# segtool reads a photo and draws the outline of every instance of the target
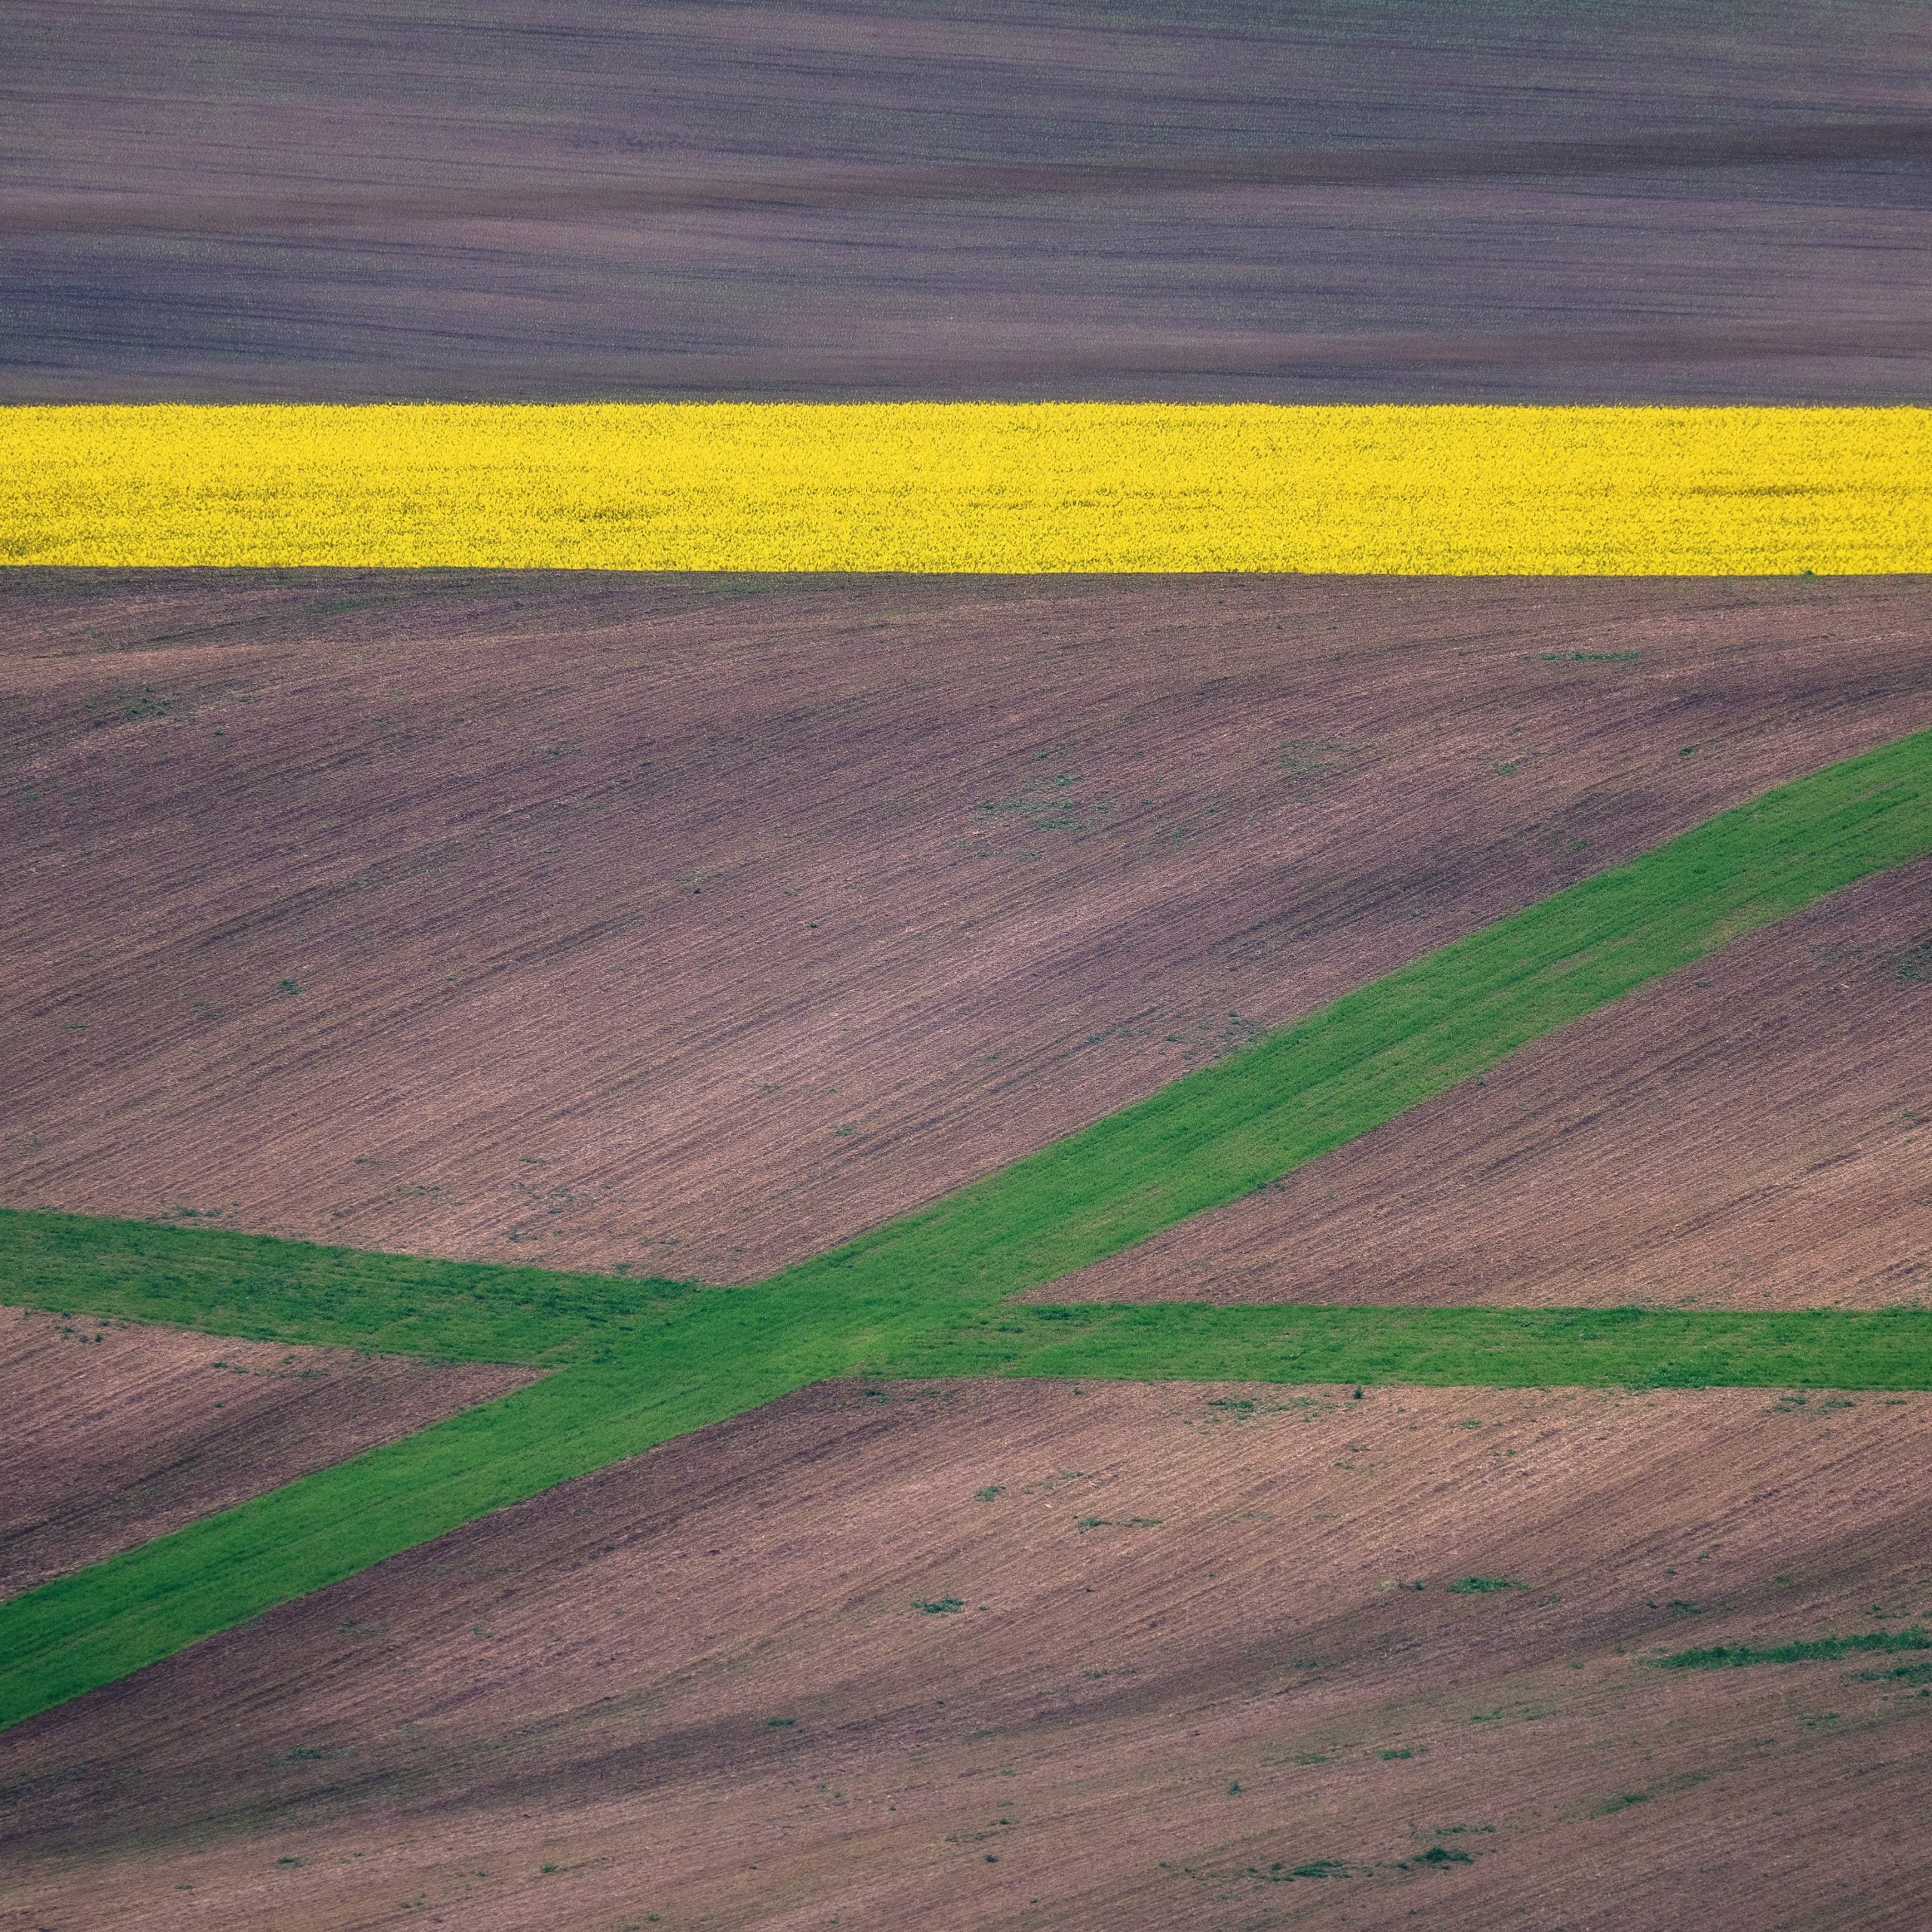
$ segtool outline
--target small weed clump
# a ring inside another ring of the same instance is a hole
[[[1300,1878],[1334,1878],[1349,1876],[1347,1867],[1337,1860],[1317,1860],[1291,1867],[1284,1861],[1276,1861],[1264,1871],[1257,1867],[1248,1867],[1245,1876],[1258,1881],[1272,1884],[1287,1883]]]
[[[1888,1669],[1860,1671],[1846,1674],[1850,1681],[1894,1682],[1906,1684],[1932,1684],[1932,1661],[1894,1666]]]

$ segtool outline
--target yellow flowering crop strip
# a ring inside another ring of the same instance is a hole
[[[918,404],[85,406],[0,409],[0,561],[18,565],[464,567],[714,571],[1653,574],[1884,573],[1932,570],[1932,412],[1921,409]]]

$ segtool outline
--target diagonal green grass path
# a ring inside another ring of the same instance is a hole
[[[1932,731],[1826,768],[1473,934],[949,1196],[750,1289],[711,1290],[368,1256],[251,1238],[43,1214],[0,1214],[0,1263],[14,1299],[236,1332],[540,1362],[555,1371],[534,1385],[0,1605],[0,1724],[15,1721],[489,1512],[831,1375],[955,1374],[1517,1384],[1595,1383],[1932,1387],[1932,1314],[1726,1315],[1627,1311],[1012,1306],[1009,1299],[1278,1177],[1497,1062],[1521,1044],[1869,874],[1932,851]]]

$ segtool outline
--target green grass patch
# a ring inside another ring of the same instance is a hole
[[[1897,1684],[1932,1684],[1932,1660],[1894,1667],[1887,1669],[1864,1670],[1846,1674],[1850,1681],[1873,1682],[1887,1682]],[[1921,1695],[1932,1694],[1932,1692],[1921,1691]]]
[[[1874,1632],[1803,1641],[1762,1647],[1739,1644],[1689,1650],[1644,1660],[1655,1667],[1677,1669],[1730,1669],[1764,1665],[1832,1660],[1860,1654],[1932,1651],[1932,1638],[1923,1629],[1916,1627],[1900,1632]]]

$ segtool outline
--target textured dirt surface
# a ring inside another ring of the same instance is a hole
[[[1914,1828],[1932,1734],[1924,1653],[1694,1672],[1644,1663],[1663,1651],[1910,1627],[1932,1613],[1924,1459],[1932,1444],[1932,1399],[1745,1392],[1507,1392],[1006,1384],[826,1386],[538,1499],[50,1715],[2,1739],[12,1910],[32,1926],[580,1927],[1372,1926],[1678,1927],[1694,1890],[1697,1924],[1730,1928],[1916,1927],[1932,1912],[1932,1850]]]
[[[371,1247],[731,1281],[752,1279],[992,1168],[1449,938],[1764,788],[1932,721],[1931,603],[1916,580],[784,580],[22,573],[0,584],[0,675],[5,680],[0,1201],[109,1214],[183,1215]]]
[[[285,1346],[17,1308],[0,1308],[0,1595],[11,1595],[377,1444],[400,1438],[459,1409],[521,1386],[531,1377],[525,1369],[417,1361],[333,1349]]]
[[[1498,1068],[1229,1208],[1201,1217],[1066,1280],[1035,1299],[1491,1305],[1865,1307],[1932,1303],[1932,864],[1921,863],[1871,880],[1533,1044]]]
[[[1558,9],[1344,0],[1284,10],[1230,0],[1103,10],[1076,4],[632,6],[615,0],[285,7],[26,0],[9,8],[8,86],[0,122],[0,397],[21,400],[652,396],[1059,395],[1330,398],[1920,400],[1932,372],[1926,100],[1932,29],[1912,0]]]

